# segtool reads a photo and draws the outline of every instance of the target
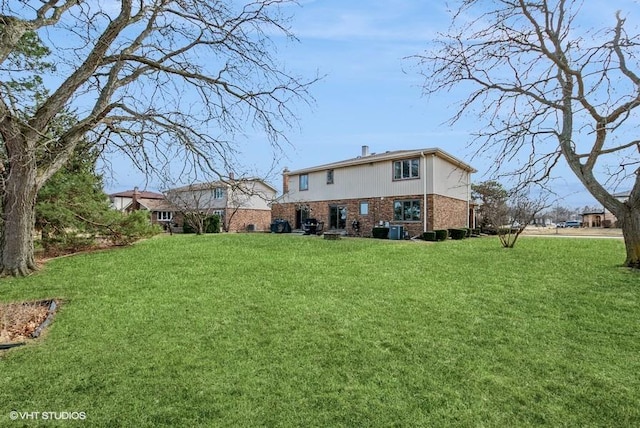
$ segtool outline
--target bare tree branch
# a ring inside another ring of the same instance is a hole
[[[640,268],[640,146],[635,136],[640,103],[640,34],[630,35],[625,31],[630,28],[620,11],[613,17],[614,23],[607,31],[591,31],[579,27],[583,2],[578,0],[461,0],[454,13],[449,31],[438,38],[434,47],[422,54],[411,57],[425,78],[423,89],[425,95],[462,88],[469,89],[449,123],[454,124],[475,111],[483,124],[475,134],[479,153],[495,153],[494,176],[514,176],[520,189],[532,183],[545,184],[562,158],[567,163],[575,175],[601,204],[617,216],[621,225],[629,229],[625,236],[628,255],[626,265]],[[629,199],[621,200],[609,189],[632,186]]]

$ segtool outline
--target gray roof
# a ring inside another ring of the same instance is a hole
[[[186,191],[207,190],[211,190],[217,188],[226,188],[232,185],[238,185],[243,183],[247,183],[256,182],[261,183],[274,192],[277,192],[277,189],[276,189],[268,183],[261,179],[253,177],[248,177],[250,178],[245,178],[207,182],[199,183],[195,183],[180,187],[169,189],[168,188],[167,192],[181,192]]]
[[[304,168],[302,169],[291,171],[287,174],[294,175],[304,174],[306,173],[330,169],[334,169],[363,164],[396,160],[411,157],[426,155],[435,155],[469,172],[473,173],[478,172],[473,167],[450,154],[438,148],[426,148],[422,149],[389,151],[379,154],[375,153],[368,155],[322,165]]]

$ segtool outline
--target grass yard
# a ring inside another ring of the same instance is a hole
[[[0,302],[61,298],[65,300],[48,332],[38,340],[0,355],[0,426],[57,426],[57,422],[38,420],[10,421],[10,412],[84,412],[87,418],[74,426],[306,426],[488,426],[640,426],[640,276],[618,266],[625,257],[621,240],[521,238],[514,250],[502,250],[495,237],[433,244],[363,239],[328,241],[316,237],[258,234],[175,236],[149,240],[125,249],[52,260],[42,272],[23,280],[0,280]]]

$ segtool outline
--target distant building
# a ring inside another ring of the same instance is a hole
[[[167,190],[166,195],[167,199],[179,212],[183,213],[191,211],[209,215],[220,215],[225,231],[268,231],[271,223],[271,209],[269,205],[275,197],[277,190],[259,178],[233,179],[226,181],[221,181],[193,184]],[[182,220],[178,214],[175,222],[181,225]]]
[[[163,194],[149,191],[140,191],[136,186],[134,189],[116,193],[109,195],[112,207],[117,210],[125,212],[130,212],[140,210],[150,211],[151,223],[165,226],[172,222],[176,210],[174,206],[168,202]]]
[[[608,210],[604,208],[601,210],[595,210],[582,213],[582,227],[593,228],[603,228],[618,227],[616,216]],[[625,202],[630,196],[630,191],[613,194],[613,196],[622,202]]]

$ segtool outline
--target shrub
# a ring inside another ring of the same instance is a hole
[[[461,240],[467,237],[467,229],[450,229],[449,232],[452,239],[457,240]]]
[[[372,236],[375,238],[380,239],[388,239],[389,229],[388,227],[374,227],[372,232]]]
[[[149,212],[140,210],[125,215],[114,210],[116,218],[105,233],[106,237],[111,241],[113,245],[127,245],[143,238],[151,237],[162,232],[162,228],[158,225],[151,225]]]
[[[221,227],[221,219],[219,215],[214,215],[207,217],[204,222],[204,225],[205,233],[220,233]]]
[[[448,230],[444,229],[438,229],[440,230],[435,230],[436,238],[437,241],[443,241],[447,239],[448,237]]]
[[[434,231],[427,231],[423,233],[423,239],[426,241],[436,241],[436,232]]]
[[[41,243],[46,254],[54,256],[53,255],[78,252],[92,248],[95,244],[95,236],[87,234],[83,235],[76,232],[70,231],[69,233],[57,234],[55,236],[43,238]]]
[[[191,221],[187,220],[183,222],[183,233],[190,234],[197,233],[197,231],[193,224],[197,225],[200,220],[202,220],[203,233],[220,233],[221,229],[221,217],[218,215],[210,215],[202,219],[199,214],[194,214],[193,217],[190,217]]]
[[[471,232],[472,236],[479,236],[481,233],[481,229],[479,228],[473,228],[475,229],[471,229]]]

